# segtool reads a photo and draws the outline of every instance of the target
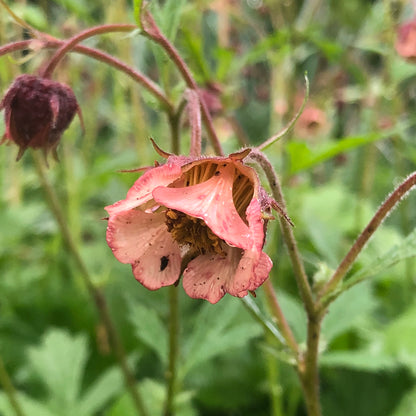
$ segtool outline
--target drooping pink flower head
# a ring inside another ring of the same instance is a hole
[[[81,116],[76,98],[70,87],[66,85],[52,80],[31,75],[24,74],[16,78],[6,93],[0,104],[0,111],[4,109],[6,131],[0,144],[8,141],[16,143],[19,147],[17,161],[21,158],[27,148],[41,148],[46,156],[50,150],[57,160],[56,148],[61,136],[73,119],[76,112]]]
[[[416,61],[416,18],[413,18],[413,20],[407,22],[402,25],[398,28],[397,35],[397,39],[395,45],[396,50],[398,54],[404,58],[414,62]]]
[[[109,214],[107,233],[107,242],[119,262],[131,264],[135,278],[148,289],[153,290],[176,283],[183,275],[183,286],[187,294],[193,298],[201,298],[215,304],[227,293],[241,298],[261,285],[268,276],[272,265],[270,258],[262,251],[265,238],[265,215],[270,209],[270,200],[259,182],[256,172],[241,161],[249,153],[245,151],[228,157],[208,157],[192,158],[170,155],[164,165],[151,168],[142,175],[128,192],[127,198],[105,208]]]

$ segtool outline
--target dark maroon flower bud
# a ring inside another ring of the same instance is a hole
[[[0,144],[9,140],[20,146],[16,161],[21,158],[27,148],[42,149],[46,157],[50,150],[54,158],[58,160],[56,149],[61,136],[73,119],[76,112],[81,119],[80,110],[75,96],[71,88],[64,84],[41,77],[26,74],[17,77],[4,96],[0,104],[0,111],[4,108],[6,130]]]

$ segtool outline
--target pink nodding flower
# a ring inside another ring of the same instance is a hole
[[[128,192],[127,198],[105,208],[109,214],[107,233],[107,242],[119,262],[131,264],[135,278],[148,289],[153,290],[174,284],[183,276],[183,286],[189,297],[205,299],[215,304],[227,293],[239,297],[245,296],[259,287],[267,279],[273,263],[262,250],[265,238],[266,219],[270,211],[270,199],[260,185],[256,172],[241,161],[247,155],[247,151],[225,157],[208,157],[192,158],[170,155],[164,165],[150,168],[139,178]]]
[[[412,62],[416,62],[416,18],[412,18],[414,19],[403,24],[398,28],[397,33],[397,39],[395,45],[396,50],[399,55],[408,60]]]

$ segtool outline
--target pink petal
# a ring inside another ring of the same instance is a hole
[[[195,298],[205,299],[212,303],[218,302],[227,292],[229,282],[233,277],[241,255],[241,250],[234,248],[229,248],[227,257],[217,254],[212,254],[200,255],[189,263],[183,274],[183,286],[185,291],[190,297]]]
[[[238,297],[243,297],[247,295],[249,291],[253,291],[259,287],[267,278],[271,269],[273,264],[270,258],[265,253],[261,253],[246,251],[241,258],[235,270],[234,276],[230,280],[227,285],[227,291],[230,295]]]
[[[160,204],[172,209],[178,210],[193,217],[199,218],[205,221],[208,227],[219,237],[231,245],[245,249],[253,246],[252,238],[257,240],[260,236],[253,236],[249,228],[244,222],[236,210],[232,196],[233,181],[235,168],[231,163],[218,168],[218,173],[208,180],[202,183],[196,185],[180,188],[174,188],[158,187],[153,192],[154,199]],[[261,230],[260,238],[263,239],[263,231]],[[259,231],[257,225],[255,230]]]
[[[242,257],[241,250],[234,248],[228,248],[226,257],[218,254],[208,254],[199,256],[189,263],[183,274],[183,286],[185,291],[190,297],[205,299],[212,303],[216,303],[227,293],[233,296],[240,297],[246,296],[248,292],[256,289],[267,279],[273,263],[265,253],[245,252]]]
[[[153,189],[159,186],[166,186],[168,185],[181,176],[182,172],[180,165],[174,164],[166,164],[159,167],[151,168],[140,177],[128,191],[126,199],[119,201],[112,205],[105,207],[110,216],[139,206],[152,199],[152,193]]]
[[[181,260],[180,249],[167,230],[165,223],[165,213],[156,213],[150,214],[137,210],[130,210],[114,216],[110,217],[107,230],[107,241],[115,256],[120,262],[132,264],[133,272],[137,280],[149,289],[154,290],[175,283],[180,276]]]

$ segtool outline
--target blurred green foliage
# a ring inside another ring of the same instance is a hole
[[[153,1],[151,6],[157,22],[181,52],[202,87],[217,86],[212,93],[222,103],[213,120],[225,150],[236,151],[242,144],[257,145],[286,125],[303,101],[303,73],[307,72],[312,86],[308,106],[292,132],[266,152],[279,172],[297,238],[310,275],[318,282],[334,269],[384,198],[416,165],[415,141],[416,65],[401,58],[395,50],[397,27],[415,13],[405,0],[329,2],[315,0]],[[0,351],[26,414],[32,416],[127,416],[136,414],[109,348],[107,337],[47,204],[29,153],[16,165],[16,147],[0,146]],[[165,376],[168,353],[167,323],[169,316],[167,288],[151,293],[135,282],[129,266],[117,263],[105,242],[104,206],[123,198],[138,174],[117,171],[152,164],[157,157],[148,140],[152,136],[163,149],[169,150],[169,130],[165,116],[154,99],[124,75],[89,58],[73,53],[58,68],[54,77],[72,86],[84,114],[85,136],[76,120],[64,135],[59,150],[61,164],[53,163],[48,172],[65,209],[66,219],[95,283],[104,289],[150,415],[161,415],[166,395]],[[415,195],[410,195],[375,235],[354,266],[346,286],[365,279],[334,301],[324,322],[321,350],[321,391],[325,415],[410,415],[416,413],[416,272]],[[264,332],[238,299],[226,297],[216,305],[190,299],[180,290],[180,347],[179,368],[180,392],[174,401],[178,416],[304,415],[300,386],[279,341]],[[94,24],[135,21],[134,1],[43,0],[10,2],[15,13],[39,30],[64,39]],[[162,86],[169,98],[178,104],[186,85],[163,51],[138,35],[115,34],[88,39],[85,44],[102,49],[143,71]],[[305,317],[277,224],[270,224],[266,250],[276,264],[271,275],[284,311],[299,342],[305,341]],[[32,51],[0,57],[0,88],[3,93],[17,74],[36,72],[50,52]],[[0,44],[21,39],[28,35],[0,8]],[[3,391],[0,395],[0,415],[14,415]],[[255,302],[263,314],[268,315],[263,292],[259,288]],[[186,153],[190,135],[185,122],[182,131],[182,153]],[[204,142],[206,152],[213,153],[208,142]]]

